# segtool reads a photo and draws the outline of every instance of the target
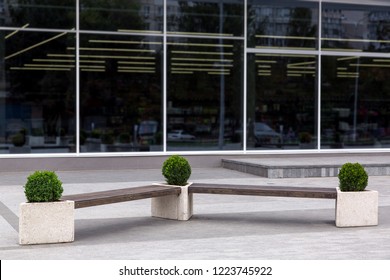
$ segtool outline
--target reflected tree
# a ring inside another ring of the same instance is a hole
[[[80,0],[80,25],[82,29],[90,29],[94,30],[99,29],[103,30],[132,29],[140,30],[147,29],[145,23],[142,19],[140,14],[142,5],[141,0],[131,0],[133,1],[125,0]]]
[[[313,20],[312,10],[308,8],[294,8],[291,13],[288,28],[287,35],[293,37],[298,37],[296,39],[288,40],[288,45],[295,47],[314,47],[313,42],[312,38],[316,37],[317,29],[317,25],[312,24]],[[308,39],[301,39],[306,38]]]
[[[76,24],[75,20],[76,18],[76,0],[6,0],[9,12],[9,17],[8,21],[14,26],[19,27],[25,26],[28,23],[30,27],[61,28],[73,28]]]

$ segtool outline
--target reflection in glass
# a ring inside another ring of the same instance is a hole
[[[168,150],[219,150],[223,149],[230,150],[242,149],[241,137],[242,125],[242,48],[243,42],[239,41],[216,39],[205,40],[193,39],[169,39],[168,44],[168,102],[167,106],[168,110],[167,132]]]
[[[342,56],[338,57],[322,57],[322,82],[321,139],[321,147],[326,148],[388,148],[390,143],[390,74],[388,70],[390,66],[390,59],[372,58],[367,58],[352,56]]]
[[[296,0],[290,1],[251,0],[250,0],[248,0],[248,47],[264,48],[293,49],[313,50],[317,47],[318,17],[318,4],[314,1],[300,1]]]
[[[5,26],[23,28],[49,28],[68,29],[75,28],[76,24],[76,0],[7,0],[5,1],[1,1],[0,12],[0,25]]]
[[[389,24],[390,12],[390,3],[382,0],[380,4],[386,6],[370,5],[368,1],[364,4],[357,0],[355,1],[348,1],[349,5],[338,3],[329,3],[323,2],[322,19],[322,45],[323,49],[350,51],[363,51],[388,52],[390,48],[390,28]],[[349,4],[353,2],[356,4]]]
[[[309,148],[313,149],[317,147],[315,112],[316,97],[316,74],[317,60],[315,56],[307,55],[281,55],[259,54],[250,54],[248,57],[248,88],[247,111],[247,145],[248,149],[305,149]]]
[[[154,37],[131,36],[90,35],[82,34],[80,40],[80,61],[81,127],[80,140],[82,152],[121,152],[162,150],[162,69],[162,39]]]
[[[27,32],[20,31],[9,36],[12,32],[0,32],[1,55],[0,98],[0,153],[61,153],[74,152],[75,148],[75,69],[75,35],[67,32],[59,33]]]
[[[244,28],[244,1],[238,0],[222,0],[218,1],[212,0],[185,1],[177,0],[167,0],[167,26],[169,34],[205,35],[224,36],[242,36]]]
[[[119,31],[124,32],[133,32],[162,33],[163,27],[163,0],[109,0],[103,0],[99,1],[93,0],[80,0],[80,29],[89,30]]]

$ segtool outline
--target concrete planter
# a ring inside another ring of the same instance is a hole
[[[152,198],[151,207],[152,216],[161,218],[179,220],[185,221],[190,219],[193,214],[193,195],[188,193],[188,187],[193,183],[189,183],[184,186],[178,186],[163,184],[153,184],[163,186],[181,187],[181,193],[179,196],[175,195],[171,195],[167,196]]]
[[[38,244],[57,243],[70,242],[74,241],[74,201],[60,201],[56,202],[30,203],[20,203],[19,230],[19,244]]]
[[[360,192],[341,192],[339,188],[337,188],[336,213],[336,227],[346,227],[369,226],[373,226],[378,225],[378,192],[376,191],[367,190]]]
[[[44,144],[44,136],[29,136],[29,142],[28,142],[30,146],[43,146]]]

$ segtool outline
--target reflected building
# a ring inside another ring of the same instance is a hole
[[[165,154],[172,152],[214,153],[220,151],[262,153],[268,151],[334,150],[357,150],[388,149],[390,142],[390,79],[389,75],[390,7],[389,1],[327,0],[304,0],[282,1],[258,0],[136,0],[95,1],[91,0],[0,0],[0,70],[0,154],[54,154],[79,155],[124,154],[128,155]]]

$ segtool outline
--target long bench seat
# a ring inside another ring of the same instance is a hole
[[[341,201],[345,201],[344,195],[336,188],[310,187],[276,186],[278,185],[244,185],[222,184],[198,183],[191,183],[185,186],[172,186],[161,184],[156,184],[144,186],[88,193],[78,194],[63,196],[62,200],[74,201],[74,209],[142,199],[151,198],[151,215],[155,217],[185,221],[190,219],[193,214],[194,194],[242,195],[255,196],[283,197],[298,198],[323,199],[331,199],[336,200],[336,226],[343,226],[370,225],[377,225],[377,201],[378,193],[370,191],[374,200],[368,217],[360,217],[360,215],[353,215],[344,217],[345,210],[341,208]],[[357,219],[359,221],[350,223],[349,220]],[[352,205],[357,203],[356,200],[351,201]]]
[[[80,208],[95,206],[128,201],[171,195],[177,196],[181,194],[181,187],[170,187],[159,185],[148,185],[146,186],[134,187],[119,189],[103,191],[77,194],[62,196],[61,200],[70,200],[75,202],[75,209]]]
[[[61,202],[43,203],[33,211],[30,203],[25,203],[20,206],[19,239],[19,244],[35,244],[69,242],[74,240],[74,209],[151,198],[151,215],[155,217],[187,221],[193,216],[193,194],[203,194],[238,195],[284,197],[326,199],[336,199],[336,213],[335,218],[337,227],[358,226],[370,226],[378,224],[378,191],[365,191],[365,196],[369,198],[370,203],[366,198],[362,199],[358,193],[341,192],[335,188],[297,187],[261,185],[239,185],[195,183],[184,186],[173,186],[158,184],[136,187],[68,195],[62,197]],[[46,219],[39,219],[45,223],[36,223],[37,219],[43,215]]]
[[[239,185],[217,184],[197,183],[193,183],[189,188],[189,193],[217,194],[238,195],[265,196],[288,197],[312,198],[333,199],[337,199],[337,192],[336,188],[327,188],[305,187],[274,186],[253,185]]]

